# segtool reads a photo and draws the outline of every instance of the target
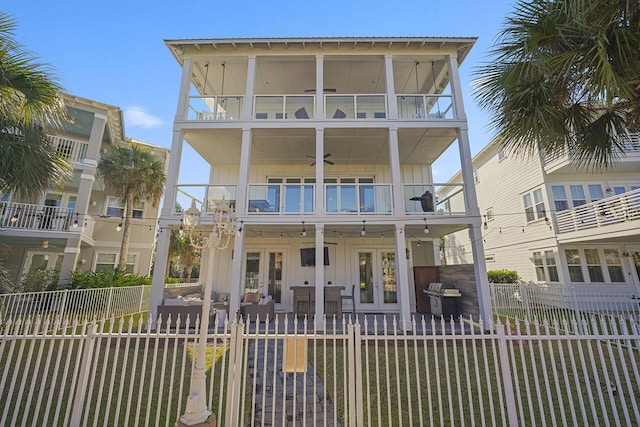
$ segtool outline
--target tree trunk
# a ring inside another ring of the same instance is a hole
[[[124,221],[123,228],[123,234],[121,247],[118,270],[122,272],[126,272],[126,268],[128,253],[130,237],[130,220],[132,216],[133,206],[133,196],[129,195],[126,202],[125,207]]]

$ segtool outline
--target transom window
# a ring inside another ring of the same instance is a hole
[[[106,215],[114,217],[124,217],[124,206],[121,201],[117,198],[113,197],[108,197],[107,208]],[[139,219],[143,218],[144,202],[140,202],[138,203],[134,203],[133,212],[133,218]]]

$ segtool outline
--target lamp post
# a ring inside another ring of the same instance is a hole
[[[229,245],[232,237],[235,233],[235,218],[233,210],[224,199],[215,208],[213,214],[213,228],[207,237],[194,239],[193,234],[200,222],[202,214],[195,206],[195,201],[192,201],[191,207],[187,209],[183,218],[183,227],[189,235],[191,246],[201,250],[206,248],[208,252],[207,268],[203,293],[203,310],[201,315],[196,360],[192,372],[189,395],[187,399],[186,412],[176,421],[176,426],[208,426],[212,427],[216,425],[215,419],[211,411],[207,408],[206,389],[205,360],[209,320],[211,290],[212,286],[215,255],[216,251],[226,249]]]

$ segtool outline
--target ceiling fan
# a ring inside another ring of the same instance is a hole
[[[323,158],[324,163],[326,163],[330,165],[334,165],[335,163],[326,159],[332,155],[331,153],[328,153],[324,155]],[[305,156],[314,159],[316,159],[316,157],[315,156],[307,155]],[[310,166],[314,166],[316,163],[316,161],[314,160],[310,165]]]
[[[338,245],[338,243],[336,242],[323,241],[324,245]],[[309,243],[305,243],[305,245],[312,245],[316,243],[314,242],[307,242]]]

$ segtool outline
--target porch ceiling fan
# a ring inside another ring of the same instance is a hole
[[[336,242],[323,241],[324,245],[338,245],[338,243]],[[314,242],[308,242],[304,244],[307,245],[313,245],[316,243]]]
[[[330,165],[334,165],[335,163],[326,159],[332,155],[331,153],[328,153],[324,155],[323,158],[324,163],[326,163]],[[305,156],[309,158],[316,159],[316,157],[315,156],[307,155]],[[314,166],[316,163],[316,161],[314,160],[310,165],[310,166]]]

